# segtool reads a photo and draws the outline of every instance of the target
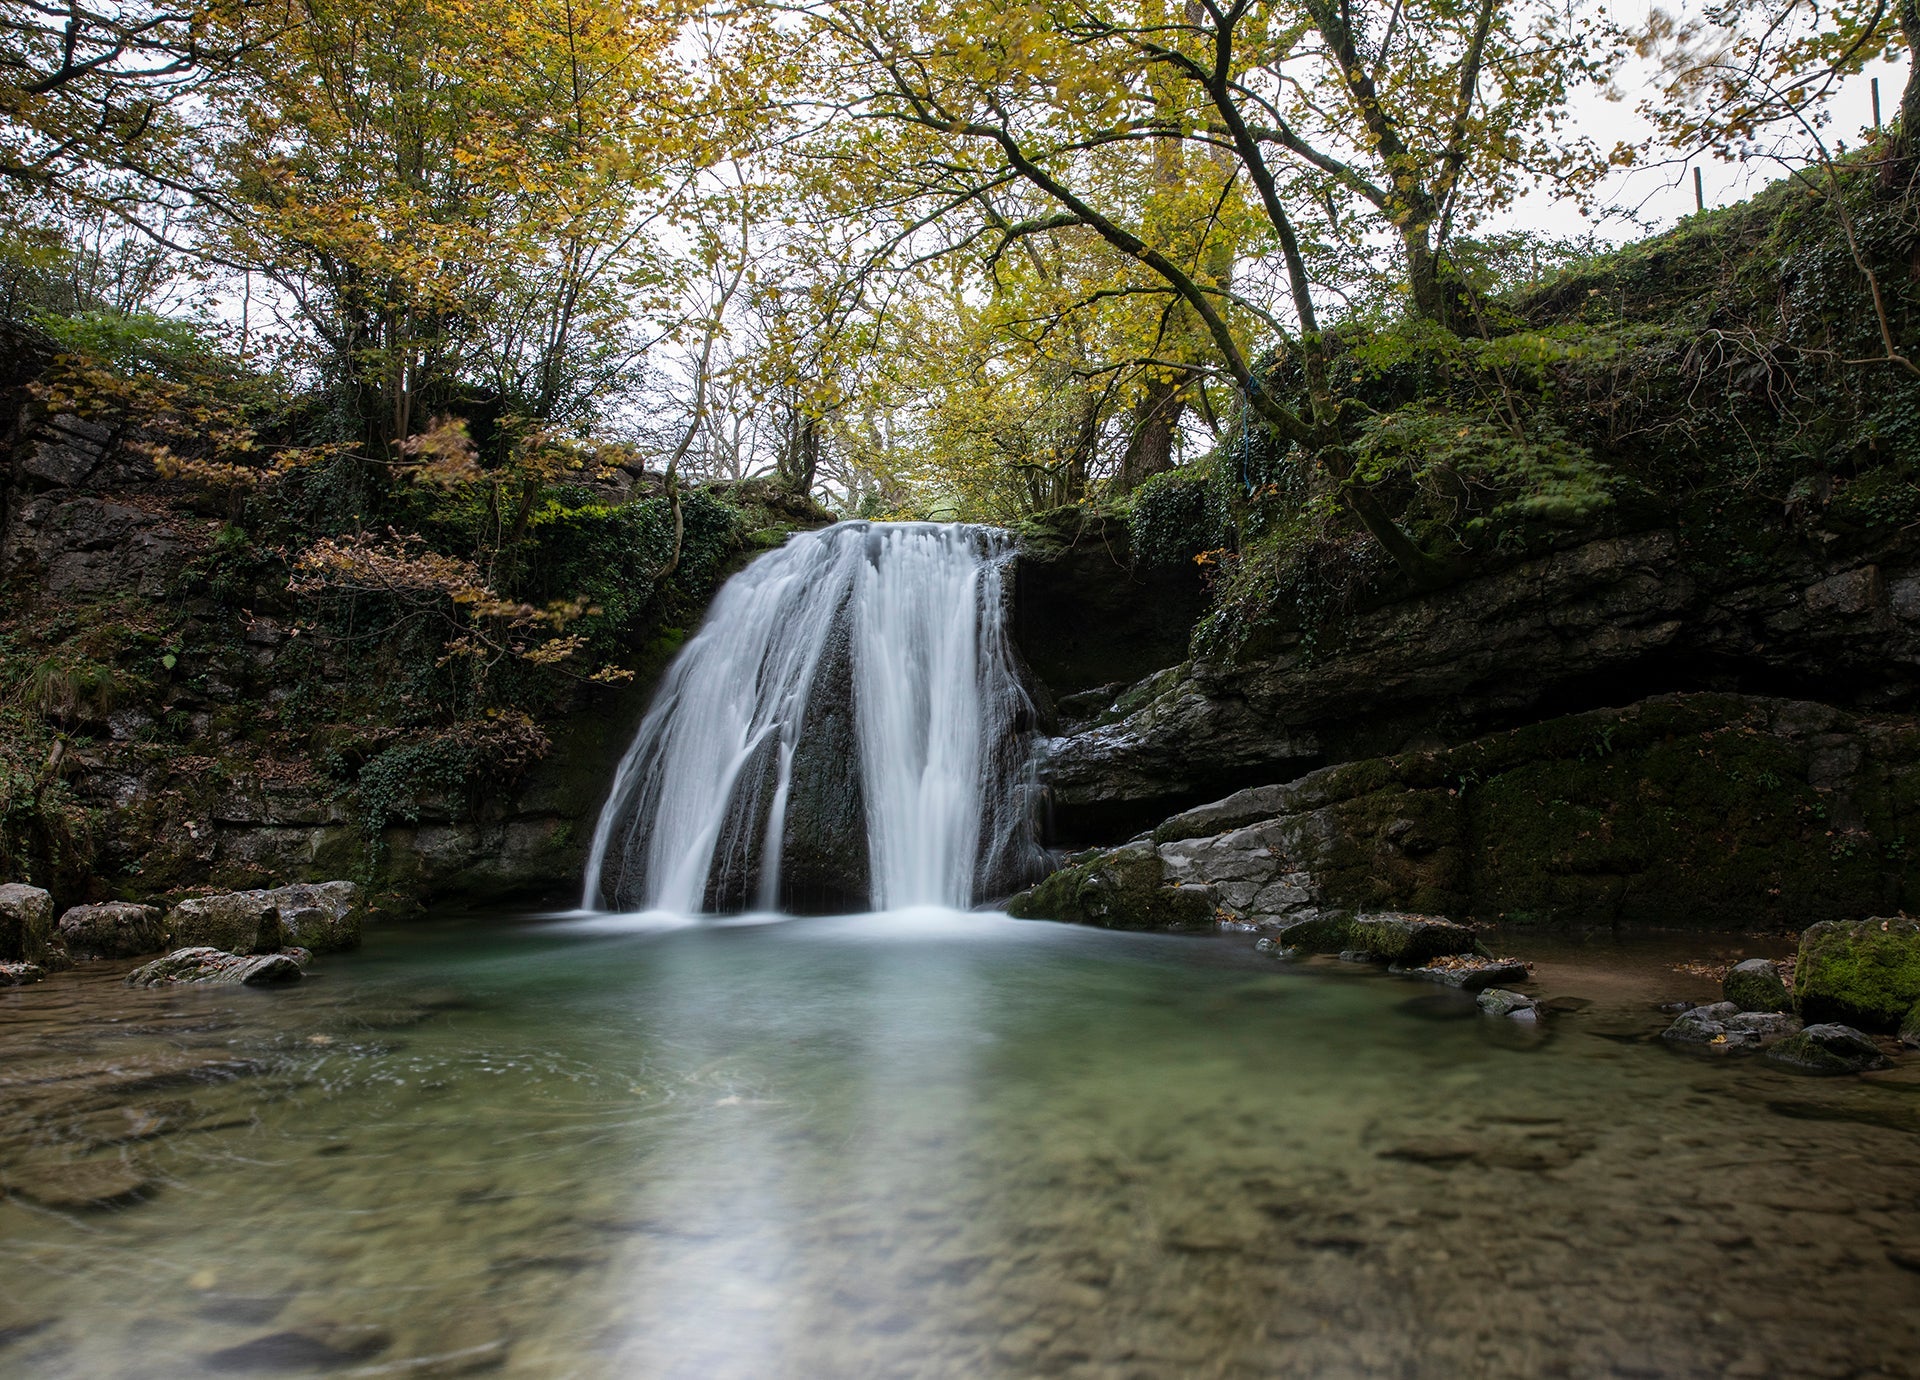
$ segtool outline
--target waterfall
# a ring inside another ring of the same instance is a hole
[[[595,830],[582,906],[692,913],[750,909],[857,910],[926,905],[960,908],[1026,883],[1042,860],[1031,825],[1033,714],[1005,628],[1007,537],[994,529],[941,524],[848,522],[794,537],[726,582],[699,632],[676,657],[620,766]]]

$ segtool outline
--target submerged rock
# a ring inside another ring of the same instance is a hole
[[[1444,919],[1412,914],[1389,913],[1358,916],[1349,926],[1349,940],[1354,950],[1372,954],[1379,961],[1414,967],[1443,956],[1471,953],[1475,946],[1474,934],[1466,927]]]
[[[1047,919],[1125,930],[1211,930],[1216,924],[1216,901],[1212,887],[1193,885],[1167,886],[1160,857],[1151,845],[1142,843],[1086,856],[1009,900],[1007,912],[1016,918]]]
[[[1799,1013],[1809,1022],[1851,1024],[1867,1030],[1892,1032],[1920,999],[1920,922],[1903,917],[1824,922],[1808,928],[1802,935],[1796,967],[1794,997]]]
[[[1660,1037],[1665,1040],[1683,1044],[1695,1044],[1728,1050],[1758,1048],[1789,1036],[1799,1029],[1799,1022],[1787,1013],[1741,1012],[1735,1002],[1723,1001],[1693,1008],[1681,1014]]]
[[[304,1372],[333,1369],[369,1360],[392,1346],[392,1336],[383,1328],[373,1325],[319,1323],[265,1335],[207,1355],[205,1364],[210,1371],[251,1373],[274,1372]]]
[[[1489,988],[1478,995],[1476,1003],[1480,1011],[1489,1016],[1514,1020],[1523,1023],[1536,1023],[1539,1018],[1539,1005],[1533,999],[1523,994],[1502,988]]]
[[[42,889],[22,884],[0,884],[0,959],[40,963],[45,961],[54,931],[54,910],[51,895]]]
[[[284,953],[242,956],[209,947],[183,948],[138,968],[125,979],[127,987],[146,987],[195,983],[269,985],[295,981],[301,977],[301,963]]]
[[[160,911],[157,907],[120,902],[70,907],[58,921],[58,937],[75,959],[116,959],[161,952],[167,948],[167,931]]]
[[[1822,1074],[1849,1074],[1892,1067],[1892,1063],[1869,1036],[1847,1025],[1823,1023],[1809,1026],[1774,1045],[1765,1056],[1770,1061],[1797,1071]]]
[[[1398,974],[1436,982],[1467,991],[1479,991],[1503,983],[1528,981],[1530,974],[1525,962],[1509,958],[1484,958],[1474,955],[1452,955],[1441,957],[1421,966],[1396,966],[1391,970]]]
[[[1792,998],[1774,962],[1763,958],[1756,958],[1743,961],[1730,970],[1723,982],[1724,999],[1733,1003],[1742,1011],[1757,1012],[1786,1012],[1792,1010]]]

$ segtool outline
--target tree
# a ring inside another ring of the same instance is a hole
[[[1433,560],[1403,533],[1353,470],[1354,411],[1333,391],[1320,315],[1338,286],[1320,272],[1340,250],[1396,244],[1400,295],[1410,310],[1446,331],[1467,325],[1443,266],[1449,237],[1507,201],[1534,175],[1585,186],[1605,167],[1608,156],[1559,130],[1574,86],[1601,77],[1618,50],[1608,29],[1548,4],[1445,0],[1359,6],[1335,0],[1210,0],[1174,9],[1157,0],[1080,3],[1049,10],[1005,3],[953,7],[825,2],[808,10],[822,65],[837,71],[838,117],[869,130],[863,147],[837,152],[841,169],[858,165],[877,203],[915,207],[900,218],[921,227],[989,195],[1021,205],[981,230],[1000,249],[1030,237],[1088,234],[1101,244],[1111,281],[1100,297],[1140,296],[1189,314],[1214,356],[1207,368],[1227,379],[1260,421],[1315,461],[1397,564],[1417,580],[1434,574]],[[1186,175],[1164,193],[1225,207],[1239,193],[1260,211],[1259,239],[1233,270],[1204,252],[1210,233],[1192,234],[1193,214],[1154,216],[1155,198],[1126,195],[1141,147],[1180,150]],[[1300,366],[1302,395],[1283,398],[1256,362],[1269,341]],[[1171,370],[1191,365],[1147,354],[1136,362]]]

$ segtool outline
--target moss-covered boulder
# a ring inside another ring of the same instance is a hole
[[[1373,955],[1377,960],[1409,967],[1419,966],[1441,956],[1468,953],[1476,947],[1473,932],[1464,926],[1441,918],[1409,914],[1375,914],[1358,916],[1349,926],[1349,943],[1353,949]]]
[[[155,907],[123,902],[110,902],[69,908],[60,918],[57,929],[59,938],[73,958],[82,960],[126,958],[163,951],[167,946],[167,934],[161,911]]]
[[[1767,959],[1757,958],[1743,961],[1730,970],[1723,982],[1723,997],[1743,1012],[1783,1012],[1792,1010],[1792,997],[1774,964]]]
[[[21,884],[0,885],[0,959],[39,964],[46,960],[54,927],[54,909],[51,897],[45,890]]]
[[[1012,898],[1006,909],[1017,918],[1056,920],[1113,929],[1165,931],[1204,930],[1215,927],[1215,895],[1209,886],[1169,885],[1161,859],[1152,845],[1141,844],[1078,856],[1072,864]]]
[[[313,953],[327,953],[356,948],[361,942],[365,909],[361,887],[351,881],[335,881],[317,884],[295,884],[266,893],[278,912],[284,944],[297,946]]]
[[[1812,1023],[1836,1022],[1872,1031],[1894,1031],[1920,999],[1920,922],[1902,917],[1822,922],[1807,929],[1802,935],[1795,975],[1794,1002],[1802,1017]]]
[[[268,891],[246,891],[196,898],[178,903],[167,916],[168,941],[180,949],[209,949],[240,955],[272,952],[283,945],[279,906]]]
[[[1821,1074],[1850,1074],[1891,1067],[1891,1062],[1867,1035],[1846,1025],[1827,1023],[1812,1025],[1773,1044],[1765,1056],[1769,1061],[1798,1072]]]
[[[1310,917],[1291,922],[1274,931],[1272,936],[1278,947],[1315,954],[1334,954],[1350,947],[1351,921],[1342,915],[1335,914]]]

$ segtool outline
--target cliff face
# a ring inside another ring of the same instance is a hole
[[[1269,650],[1231,666],[1189,661],[1133,686],[1049,745],[1047,772],[1062,840],[1089,843],[1146,827],[1168,812],[1248,785],[1285,779],[1320,765],[1416,747],[1460,743],[1485,732],[1588,708],[1624,706],[1651,694],[1699,690],[1786,694],[1861,709],[1892,709],[1914,704],[1920,653],[1920,549],[1903,539],[1841,552],[1813,545],[1776,554],[1759,567],[1730,571],[1695,563],[1675,530],[1658,529],[1586,541],[1423,597],[1407,597],[1358,608],[1309,649],[1304,629],[1282,630]]]

